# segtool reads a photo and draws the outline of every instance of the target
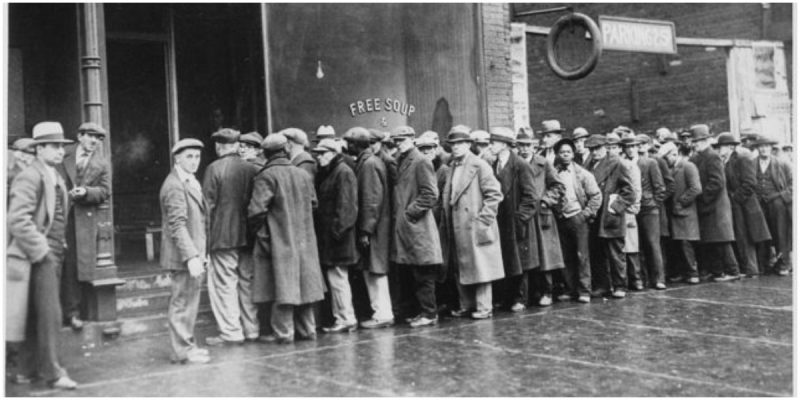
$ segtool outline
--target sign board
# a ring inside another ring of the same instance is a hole
[[[601,15],[599,21],[604,50],[613,50],[665,54],[677,54],[677,47],[674,22],[606,16]]]

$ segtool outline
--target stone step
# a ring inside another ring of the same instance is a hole
[[[138,317],[152,315],[166,314],[168,307],[171,293],[168,286],[167,288],[148,289],[141,292],[135,292],[126,293],[124,296],[120,294],[117,299],[117,314],[120,319],[125,318]],[[200,296],[200,305],[205,306],[209,305],[208,295],[206,286],[203,286]]]

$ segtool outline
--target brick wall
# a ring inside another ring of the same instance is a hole
[[[480,5],[482,12],[483,32],[482,32],[484,55],[485,77],[488,117],[488,126],[512,126],[512,91],[509,48],[510,42],[510,6],[506,3],[486,3]]]
[[[706,48],[679,46],[677,56],[668,56],[611,51],[604,52],[596,69],[586,78],[576,81],[561,80],[552,73],[546,63],[546,40],[544,36],[528,35],[528,61],[531,120],[534,125],[545,119],[559,119],[568,129],[583,125],[592,133],[606,131],[622,123],[640,131],[654,130],[660,126],[667,126],[674,129],[697,123],[709,123],[716,132],[729,129],[726,66],[726,50],[722,48]],[[588,15],[596,21],[598,15],[667,20],[675,22],[677,36],[728,39],[761,39],[761,3],[715,4],[599,4],[588,4],[572,4],[574,10]],[[551,26],[561,14],[556,13],[515,19],[532,25]],[[512,12],[553,7],[563,4],[513,4]],[[773,5],[772,14],[780,16],[788,11],[783,5]],[[637,120],[631,112],[635,97],[638,108]],[[787,50],[787,71],[791,71],[791,53]]]

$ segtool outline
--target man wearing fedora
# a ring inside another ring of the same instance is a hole
[[[7,340],[24,340],[20,349],[20,367],[17,382],[23,383],[39,376],[48,382],[52,387],[62,389],[74,389],[78,386],[69,376],[58,360],[58,335],[62,316],[59,301],[59,277],[67,245],[67,227],[69,200],[66,184],[56,168],[62,163],[65,154],[64,145],[73,141],[65,139],[62,127],[58,122],[40,122],[33,127],[33,139],[36,144],[37,157],[30,166],[21,172],[12,183],[8,207],[7,221],[10,243],[7,249],[7,295],[16,294],[16,298],[6,304]]]
[[[758,158],[754,161],[756,168],[756,191],[767,220],[772,238],[772,242],[777,260],[773,268],[778,275],[788,275],[791,266],[790,254],[792,250],[791,236],[792,222],[792,204],[793,188],[791,166],[770,154],[771,146],[775,142],[764,137],[759,137],[751,144],[758,150]],[[762,260],[768,256],[766,245],[762,247]],[[761,263],[766,266],[766,261]]]
[[[529,164],[533,162],[534,149],[533,145],[534,137],[532,133],[528,127],[520,129],[517,135],[516,140],[517,155],[524,161]]]
[[[91,272],[96,263],[97,252],[98,220],[97,207],[107,202],[111,193],[111,177],[110,164],[98,148],[108,134],[103,127],[93,122],[85,122],[79,126],[77,136],[77,146],[67,148],[64,161],[58,168],[67,185],[71,199],[67,235],[68,250],[61,279],[61,300],[63,309],[64,321],[75,330],[82,330],[83,324],[79,317],[82,285],[87,285],[92,279]]]
[[[163,237],[161,241],[160,266],[170,272],[171,284],[171,293],[167,314],[172,352],[171,359],[172,363],[208,363],[210,359],[208,350],[199,347],[196,341],[194,331],[200,300],[200,296],[207,258],[207,243],[206,204],[204,200],[201,185],[194,175],[199,167],[203,143],[196,139],[186,138],[178,141],[173,147],[171,152],[174,158],[174,167],[164,180],[159,193],[161,212]]]
[[[726,183],[730,199],[736,245],[735,249],[741,272],[750,278],[759,275],[756,245],[771,238],[767,224],[756,194],[756,173],[755,164],[749,159],[737,153],[738,142],[731,133],[723,132],[717,137],[717,142],[713,147],[717,149],[725,166]]]
[[[590,156],[590,152],[585,146],[585,141],[589,136],[589,132],[584,127],[578,127],[573,130],[572,139],[571,139],[575,148],[574,158],[572,162],[574,162],[582,166],[589,160]]]
[[[240,135],[238,152],[241,159],[256,165],[259,169],[264,166],[265,162],[261,148],[261,142],[263,141],[263,137],[258,132],[255,131]]]
[[[722,159],[719,155],[711,146],[711,137],[708,126],[704,124],[690,126],[694,151],[690,161],[696,165],[699,172],[702,193],[697,199],[697,209],[700,231],[700,264],[712,273],[714,281],[723,282],[739,279],[739,266],[733,250],[732,244],[735,240],[731,210],[730,200],[726,186],[724,166]]]
[[[208,165],[204,173],[202,189],[207,208],[209,265],[208,278],[208,293],[211,306],[219,331],[219,335],[206,338],[206,344],[213,346],[228,344],[241,344],[245,339],[254,340],[259,337],[259,325],[257,317],[257,308],[251,300],[252,273],[250,260],[240,257],[246,250],[248,240],[247,233],[246,208],[252,191],[251,181],[260,169],[254,164],[242,160],[239,155],[240,133],[234,129],[224,128],[213,133],[211,137],[218,158]]]
[[[546,159],[548,163],[552,166],[556,157],[555,151],[553,149],[554,144],[562,139],[562,133],[565,131],[558,120],[547,120],[542,121],[541,128],[537,133],[541,136],[541,146],[540,155]]]

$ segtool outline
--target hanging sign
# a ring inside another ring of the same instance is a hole
[[[398,99],[387,97],[385,98],[369,98],[361,100],[358,100],[349,104],[349,110],[352,117],[372,112],[394,112],[408,117],[416,110],[414,106]]]
[[[665,54],[677,54],[677,45],[675,37],[675,22],[606,16],[601,15],[598,19],[602,36],[603,50],[613,50]]]

